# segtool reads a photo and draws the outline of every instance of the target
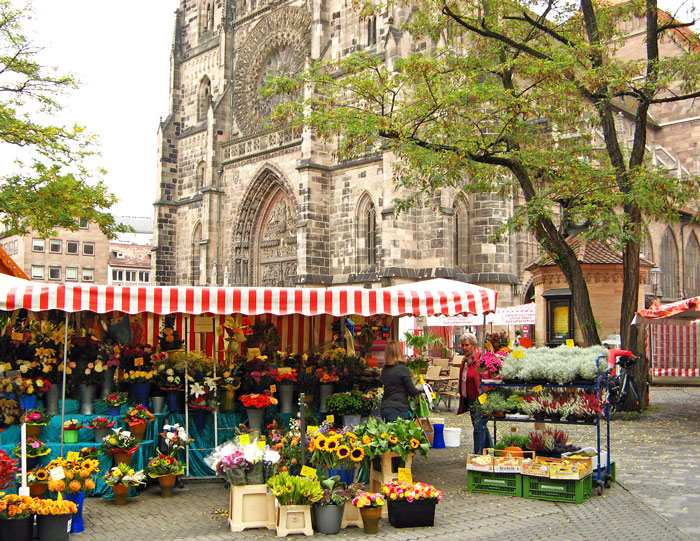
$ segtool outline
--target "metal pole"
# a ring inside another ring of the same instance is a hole
[[[214,361],[213,374],[213,378],[216,379],[217,372],[216,371],[218,362],[217,347],[218,340],[214,331],[213,338],[213,357]],[[219,409],[218,406],[214,410],[214,448],[218,447],[218,413]],[[216,326],[216,321],[214,317],[212,317],[212,328],[215,332]]]
[[[21,485],[18,490],[18,496],[30,496],[29,488],[27,485],[27,466],[26,459],[27,461],[26,450],[26,412],[25,415],[25,422],[22,423],[21,428]]]
[[[65,312],[64,337],[63,371],[62,390],[61,424],[61,451],[60,456],[64,457],[64,429],[65,415],[66,393],[66,374],[68,366],[67,350],[68,346],[68,335],[69,313]]]
[[[301,466],[306,465],[305,458],[305,436],[306,432],[305,409],[305,393],[300,391],[299,398],[299,403],[301,420],[300,431],[301,460]]]
[[[189,410],[188,406],[189,388],[188,372],[189,364],[186,360],[185,367],[185,429],[189,434]],[[184,320],[184,335],[185,355],[187,355],[188,349],[188,326],[189,318],[186,314],[183,318]],[[190,472],[189,445],[186,445],[186,477],[189,477]]]

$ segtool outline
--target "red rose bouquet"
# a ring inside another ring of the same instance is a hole
[[[261,409],[266,408],[272,405],[275,405],[279,402],[269,393],[271,392],[267,391],[263,394],[258,394],[254,393],[250,394],[242,395],[239,399],[243,404],[246,408],[250,408]]]

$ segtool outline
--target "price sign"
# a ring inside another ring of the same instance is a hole
[[[314,433],[315,433],[318,431],[319,427],[317,426],[308,425],[307,428],[307,432]]]
[[[18,341],[23,341],[24,337],[23,333],[14,332],[12,333],[11,334],[11,340]]]
[[[3,368],[3,371],[11,371],[12,369],[12,364],[10,363],[6,363]]]
[[[419,377],[419,383],[423,385],[425,384],[425,381],[423,376],[421,374]]]
[[[144,359],[141,357],[134,359],[134,366],[143,366],[144,364]]]
[[[315,469],[305,465],[306,466],[302,466],[301,471],[301,476],[307,477],[312,479],[317,477],[317,474]]]
[[[57,481],[65,478],[65,473],[62,466],[58,466],[49,470],[49,474],[52,480]]]
[[[277,391],[276,384],[275,386],[274,384],[270,386],[270,392],[272,393],[276,393]]]
[[[239,441],[241,445],[249,445],[250,443],[250,435],[248,434],[241,434],[239,437]]]
[[[262,441],[260,440],[256,442],[257,448],[262,451],[264,451],[266,446],[266,445],[265,441]]]
[[[412,474],[411,470],[407,468],[398,468],[398,481],[401,483],[413,483]]]
[[[567,339],[566,342],[566,347],[569,348],[573,348],[575,347],[574,340],[572,339]]]
[[[331,423],[334,423],[334,415],[331,414],[326,416],[326,420]]]
[[[73,451],[67,453],[66,459],[68,462],[72,462],[78,460],[80,455],[79,452]]]
[[[487,396],[485,393],[478,396],[478,401],[482,404],[486,403],[488,397]]]
[[[485,344],[485,348],[489,351],[491,351],[493,350],[493,346],[490,342],[486,342]]]
[[[248,348],[247,351],[247,359],[249,360],[254,359],[261,356],[261,353],[259,348]]]
[[[514,359],[524,358],[523,357],[523,351],[521,350],[514,350],[512,353]]]
[[[511,341],[510,340],[508,346],[511,350],[513,347],[513,342]]]
[[[543,386],[542,385],[538,385],[533,388],[533,391],[537,393],[542,391],[543,390]]]
[[[291,374],[292,372],[292,368],[290,367],[280,367],[277,371],[281,374]]]

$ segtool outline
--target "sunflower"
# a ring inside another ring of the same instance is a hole
[[[362,436],[362,443],[365,445],[370,445],[372,442],[371,438],[366,434]]]
[[[325,451],[326,449],[327,440],[325,436],[319,434],[316,438],[316,448],[322,451]]]
[[[357,438],[356,434],[355,434],[352,432],[347,432],[346,435],[350,440],[355,441]]]
[[[410,443],[410,445],[412,449],[416,449],[419,447],[420,443],[416,438],[411,438]]]
[[[389,442],[393,445],[397,444],[398,442],[398,438],[394,435],[389,435],[388,438]]]
[[[325,450],[330,453],[335,452],[339,445],[339,440],[336,438],[328,438]]]
[[[388,434],[386,433],[381,433],[379,437],[382,439],[386,439],[388,436]]]
[[[354,462],[360,462],[364,459],[365,455],[365,450],[360,447],[355,447],[350,453],[350,459]]]
[[[44,481],[48,480],[49,476],[47,470],[43,468],[41,468],[36,471],[35,476],[38,481]]]
[[[351,452],[349,448],[345,445],[340,445],[337,450],[336,452],[337,456],[340,460],[343,460],[347,459]]]

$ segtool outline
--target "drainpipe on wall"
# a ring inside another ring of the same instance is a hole
[[[221,188],[221,178],[223,173],[223,169],[220,165],[217,171],[217,208],[216,231],[216,267],[217,269],[216,286],[220,285],[221,281],[219,277],[224,275],[220,263],[220,255],[221,251],[220,246],[220,236],[221,226],[220,222],[221,216],[221,199],[222,195]]]

